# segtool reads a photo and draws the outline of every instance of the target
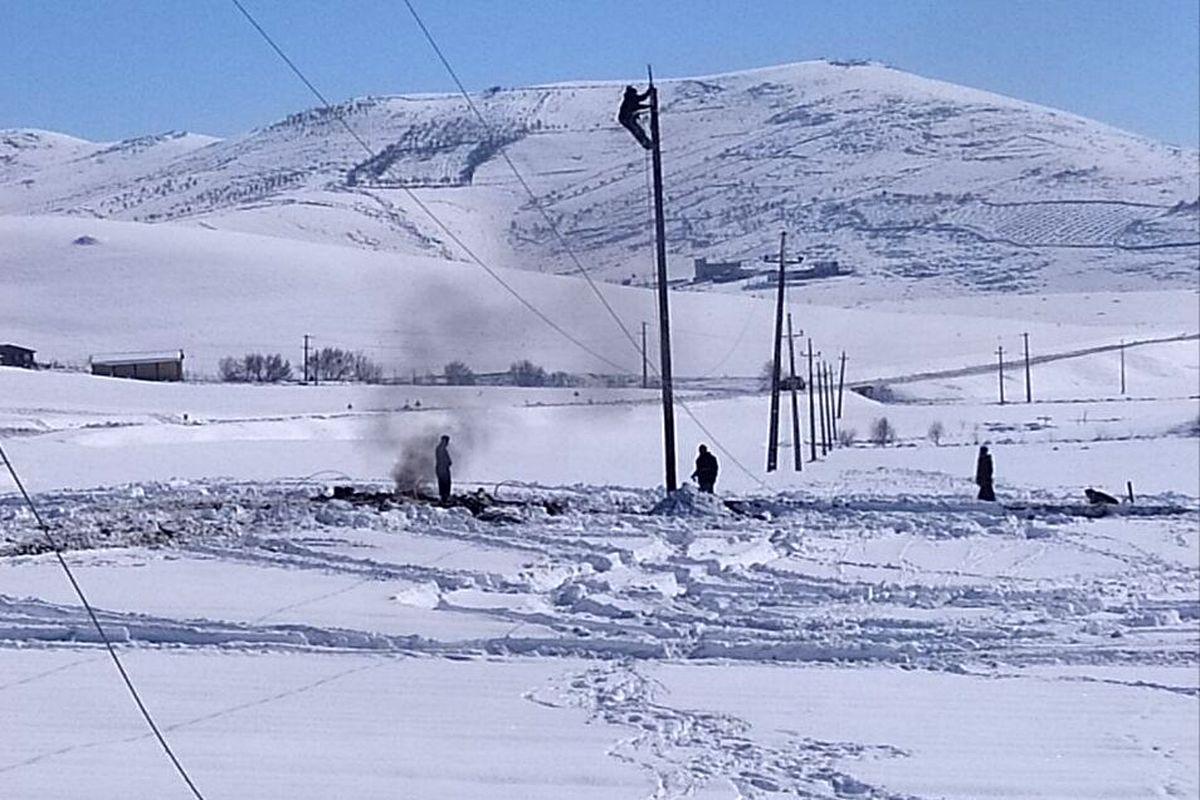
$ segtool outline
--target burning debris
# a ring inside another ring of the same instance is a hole
[[[493,522],[524,522],[531,510],[538,509],[551,516],[563,515],[569,509],[566,501],[554,498],[514,500],[502,500],[481,488],[465,493],[453,495],[446,501],[424,492],[419,485],[402,491],[399,481],[394,491],[383,491],[375,489],[363,489],[350,485],[336,485],[329,490],[312,498],[314,502],[343,501],[362,507],[370,507],[382,512],[407,504],[418,504],[438,506],[446,508],[465,508],[478,520]]]

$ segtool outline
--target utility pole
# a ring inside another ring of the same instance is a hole
[[[1004,385],[1004,371],[1003,350],[1003,346],[999,344],[997,352],[999,360],[999,401],[1001,405],[1005,404]]]
[[[1031,389],[1030,366],[1029,345],[1029,333],[1023,333],[1024,347],[1025,379],[1026,400],[1027,404],[1032,402]]]
[[[817,362],[817,379],[819,394],[818,408],[820,417],[821,443],[821,452],[822,456],[827,454],[829,447],[828,430],[827,421],[828,417],[827,408],[827,395],[824,377],[823,362]]]
[[[816,387],[814,381],[813,356],[813,347],[811,338],[807,338],[808,377],[808,391],[810,422],[809,432],[810,446],[810,461],[817,461],[817,431],[815,409],[815,395]]]
[[[836,416],[834,404],[833,373],[832,366],[826,363],[825,369],[826,373],[826,382],[828,389],[829,396],[828,409],[829,415],[830,447],[831,451],[836,446],[837,438],[837,429]]]
[[[676,471],[675,430],[673,408],[673,389],[670,340],[669,305],[667,275],[661,146],[657,90],[653,83],[652,72],[648,66],[649,95],[651,119],[652,171],[655,212],[656,253],[660,334],[660,348],[664,441],[665,482],[668,493],[677,490]]]
[[[794,467],[795,471],[802,471],[802,455],[803,443],[800,425],[798,406],[794,345],[791,313],[789,312],[787,316],[789,368],[789,378],[791,402],[793,437]]]
[[[847,358],[845,351],[841,351],[840,360],[837,401],[837,419],[842,419],[842,403],[846,362]]]
[[[1125,343],[1123,338],[1120,343],[1120,391],[1123,397],[1126,393],[1126,380],[1125,357]]]
[[[304,383],[307,384],[309,380],[309,348],[310,334],[304,334],[303,338],[304,342],[303,347],[303,363]]]
[[[778,440],[781,363],[781,351],[785,293],[786,245],[786,231],[783,231],[780,239],[779,268],[774,333],[769,427],[767,449],[767,459],[766,472],[776,471],[778,456]]]
[[[642,368],[642,389],[648,388],[648,364],[647,341],[647,322],[643,321],[641,324],[641,336]]]

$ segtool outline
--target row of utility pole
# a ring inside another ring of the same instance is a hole
[[[834,448],[838,440],[838,423],[841,417],[847,355],[842,352],[835,389],[833,366],[819,358],[822,354],[814,349],[811,337],[806,337],[806,351],[800,354],[807,358],[808,376],[806,387],[809,409],[808,437],[811,462],[828,453]],[[787,266],[802,263],[802,257],[789,260],[786,253],[787,233],[782,231],[780,243],[771,381],[766,470],[770,473],[778,468],[780,394],[783,386],[781,349],[783,337]],[[798,390],[800,383],[796,371],[794,339],[805,332],[794,333],[791,312],[786,314],[789,373],[787,383],[790,392],[792,425],[793,467],[795,471],[803,471],[804,437],[799,409]]]
[[[1029,335],[1027,332],[1021,334],[1024,346],[1024,363],[1026,403],[1032,403],[1031,373],[1030,367]],[[1006,402],[1004,379],[1004,350],[1003,345],[999,345],[996,352],[998,356],[998,372],[999,404],[1003,406]]]
[[[1025,396],[1025,403],[1033,403],[1031,375],[1031,365],[1029,343],[1029,334],[1026,332],[1021,334],[1023,340],[1024,362]],[[996,351],[998,358],[998,374],[999,404],[1004,405],[1006,401],[1004,378],[1004,348],[1001,344]],[[1125,351],[1126,343],[1122,339],[1119,346],[1120,380],[1120,393],[1123,397],[1127,393],[1126,374]]]

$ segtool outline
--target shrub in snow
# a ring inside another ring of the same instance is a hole
[[[845,447],[851,447],[855,443],[857,436],[857,430],[850,428],[842,428],[838,430],[837,439],[840,446]]]
[[[932,422],[927,432],[927,438],[937,446],[939,446],[945,432],[943,424],[940,420]]]
[[[895,438],[895,431],[888,419],[884,416],[876,419],[872,425],[871,432],[871,441],[879,446],[885,446],[893,442]]]
[[[89,235],[83,235],[73,240],[72,244],[83,246],[97,245],[101,242],[96,238]]]

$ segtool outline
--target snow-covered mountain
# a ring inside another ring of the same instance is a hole
[[[860,296],[987,290],[1143,289],[1195,284],[1200,246],[1200,154],[1158,143],[1070,114],[868,63],[809,62],[660,84],[672,273],[690,277],[692,257],[755,260],[775,250],[781,228],[809,259],[834,259],[855,273]],[[412,200],[414,194],[479,255],[493,265],[564,273],[576,271],[553,232],[500,155],[503,147],[586,266],[608,280],[648,281],[653,270],[647,156],[613,120],[622,85],[611,82],[489,89],[472,98],[490,123],[482,125],[458,95],[371,97],[302,112],[230,141],[176,133],[102,145],[41,131],[0,131],[0,214],[66,214],[155,223],[169,222],[461,260],[468,256]]]

